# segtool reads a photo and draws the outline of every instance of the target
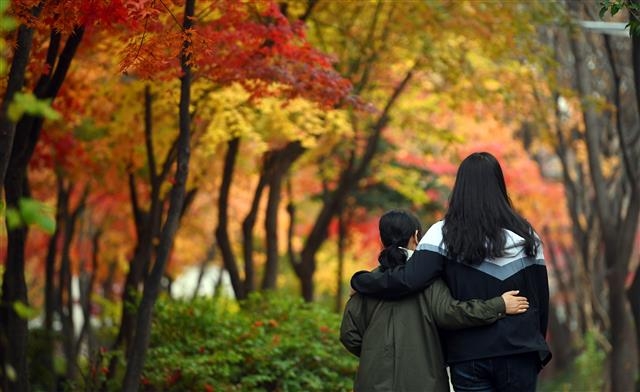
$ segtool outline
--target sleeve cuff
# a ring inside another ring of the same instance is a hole
[[[502,297],[499,296],[489,300],[494,308],[495,313],[498,320],[503,318],[506,317],[506,306],[504,301]]]

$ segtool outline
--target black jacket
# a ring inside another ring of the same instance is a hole
[[[352,278],[351,285],[359,293],[385,299],[396,299],[422,290],[441,275],[449,287],[454,298],[460,300],[493,298],[509,290],[520,290],[520,294],[528,298],[530,307],[526,313],[507,317],[487,326],[454,331],[443,332],[448,363],[529,352],[538,352],[541,368],[552,358],[545,337],[547,329],[549,305],[548,279],[541,244],[535,258],[527,257],[521,245],[523,239],[513,232],[505,230],[507,240],[504,257],[484,261],[478,265],[470,266],[448,258],[442,242],[442,221],[432,226],[421,240],[416,251],[406,264],[381,272],[358,271]]]

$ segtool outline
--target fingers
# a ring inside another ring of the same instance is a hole
[[[518,313],[522,313],[526,311],[529,307],[528,299],[527,301],[526,298],[522,297],[524,299],[522,299],[518,301],[516,306],[516,310]]]
[[[518,293],[517,289],[509,292],[505,292],[502,296],[505,302],[505,308],[507,314],[521,314],[527,311],[529,307],[529,303],[527,297],[517,296],[513,295],[513,293]]]
[[[508,291],[504,293],[502,294],[504,295],[509,295],[516,296],[519,292],[519,290],[510,290],[512,291]]]

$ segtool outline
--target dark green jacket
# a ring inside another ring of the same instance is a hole
[[[458,301],[452,297],[448,288],[442,280],[438,279],[421,293],[395,301],[386,301],[355,294],[349,299],[343,316],[340,339],[343,345],[353,354],[361,358],[353,389],[357,392],[418,392],[449,391],[449,384],[438,329],[457,329],[490,324],[504,316],[505,306],[501,296],[485,301],[480,300]]]

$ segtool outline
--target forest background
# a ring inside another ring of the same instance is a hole
[[[337,328],[353,271],[375,268],[378,245],[377,219],[390,208],[414,210],[426,227],[442,216],[458,162],[472,151],[489,151],[500,159],[514,205],[532,223],[543,239],[550,281],[552,307],[548,337],[555,359],[542,373],[542,390],[638,390],[640,331],[640,292],[638,218],[640,210],[640,42],[637,34],[640,5],[634,0],[572,1],[513,1],[149,0],[0,0],[0,85],[3,91],[0,120],[2,302],[0,308],[0,387],[2,391],[53,390],[349,390],[357,361],[338,345]],[[583,21],[608,22],[604,28]]]

